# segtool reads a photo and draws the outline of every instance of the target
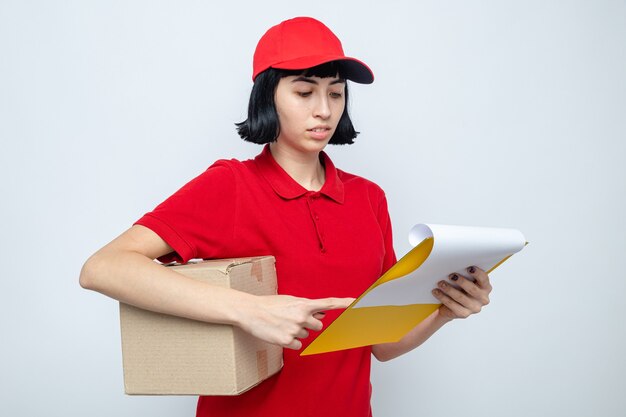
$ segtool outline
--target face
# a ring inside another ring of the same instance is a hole
[[[280,133],[277,139],[277,145],[301,153],[319,153],[328,143],[335,131],[345,107],[345,80],[335,77],[322,78],[318,77],[290,76],[281,78],[275,92],[275,104],[279,119],[280,127]]]

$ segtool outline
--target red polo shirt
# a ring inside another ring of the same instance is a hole
[[[185,262],[192,258],[221,258],[271,255],[275,256],[279,293],[310,298],[337,297],[357,297],[395,262],[390,222],[384,192],[375,184],[362,178],[336,169],[328,156],[322,152],[320,156],[326,175],[325,184],[319,192],[306,191],[275,162],[267,145],[261,154],[251,161],[219,160],[136,223],[152,229],[176,251],[160,260]],[[281,417],[285,416],[366,417],[370,415],[370,370],[371,348],[367,347],[317,355],[300,357],[299,352],[284,349],[284,367],[279,373],[241,395],[232,397],[199,397],[197,416],[239,417],[262,416]],[[337,317],[338,312],[329,312],[323,321],[326,326]],[[305,348],[318,332],[313,332],[303,343]]]

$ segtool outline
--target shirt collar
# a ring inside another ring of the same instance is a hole
[[[255,163],[262,175],[268,182],[276,193],[281,197],[285,199],[294,199],[311,192],[299,184],[277,163],[272,155],[268,144],[264,148],[262,152],[254,159]],[[325,182],[319,193],[324,195],[332,199],[338,203],[343,204],[344,200],[344,186],[338,175],[337,170],[331,160],[325,152],[321,152],[320,157],[325,168]]]

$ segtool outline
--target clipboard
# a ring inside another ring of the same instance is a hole
[[[431,293],[439,280],[446,280],[451,273],[465,274],[466,267],[476,266],[490,273],[514,254],[522,250],[527,243],[522,233],[516,229],[428,224],[418,224],[412,228],[409,234],[409,240],[414,247],[375,282],[301,352],[301,356],[323,353],[383,343],[397,342],[412,329],[442,305]]]

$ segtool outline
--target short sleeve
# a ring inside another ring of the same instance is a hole
[[[192,180],[160,204],[152,211],[146,214],[134,223],[148,228],[156,233],[173,248],[174,252],[158,259],[162,262],[176,261],[184,264],[191,258],[211,258],[216,253],[220,253],[222,248],[232,245],[237,202],[237,185],[229,161],[218,161],[197,177]]]

